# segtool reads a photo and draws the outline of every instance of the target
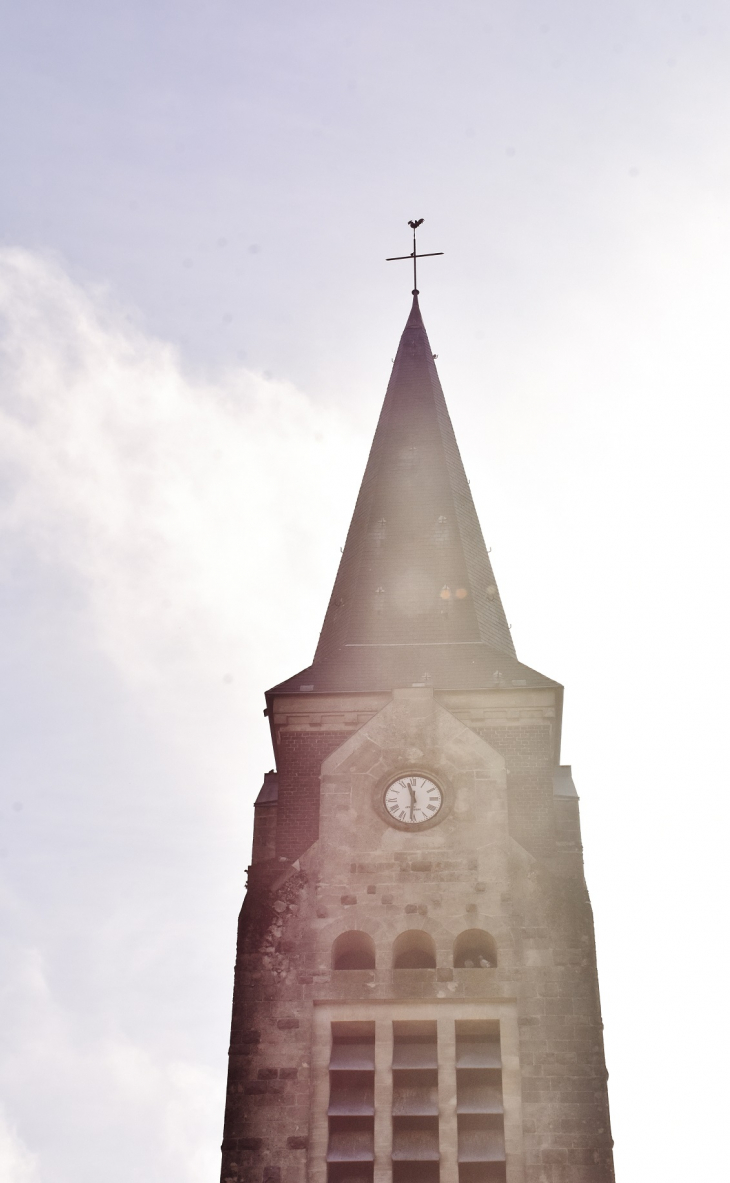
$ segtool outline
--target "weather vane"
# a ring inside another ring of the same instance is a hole
[[[413,250],[411,254],[407,256],[390,257],[385,261],[397,261],[407,259],[413,259],[413,280],[414,286],[412,294],[418,295],[416,262],[417,258],[427,257],[431,257],[444,254],[444,252],[430,252],[421,254],[417,254],[416,249],[416,229],[423,224],[424,218],[415,220],[408,221],[408,225],[413,229]]]

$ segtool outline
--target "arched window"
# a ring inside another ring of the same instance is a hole
[[[333,948],[333,969],[338,970],[375,969],[375,947],[372,937],[363,931],[354,930],[343,933],[335,940]]]
[[[463,932],[457,937],[454,943],[453,963],[455,968],[492,968],[497,966],[497,955],[496,944],[492,936],[487,932],[477,929],[471,929]]]
[[[393,952],[393,969],[431,969],[436,967],[435,945],[431,936],[423,930],[409,930],[399,935],[394,943]]]

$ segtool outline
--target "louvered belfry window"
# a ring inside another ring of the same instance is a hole
[[[392,1183],[441,1183],[441,1138],[457,1149],[458,1183],[505,1183],[506,1167],[500,1033],[498,1021],[455,1020],[446,1054],[456,1079],[455,1107],[446,1071],[447,1109],[439,1098],[439,1057],[438,1026],[436,1020],[405,1020],[392,1022],[392,1062],[380,1060],[379,1073],[392,1072],[391,1153]],[[332,1023],[329,1077],[327,1183],[374,1183],[376,1070],[374,1021]],[[381,1160],[378,1176],[382,1181],[385,1163]]]
[[[393,1183],[439,1183],[439,1124],[437,1027],[435,1021],[403,1021],[393,1023],[393,1104],[392,1108],[393,1126],[392,1156],[393,1164]]]
[[[498,1023],[456,1020],[456,1062],[459,1183],[496,1183],[505,1179],[505,1148],[501,1053]]]
[[[329,1133],[327,1158],[328,1166],[328,1183],[373,1183],[374,1141],[375,1022],[338,1022],[332,1024],[332,1041],[330,1061],[330,1088],[328,1112]]]

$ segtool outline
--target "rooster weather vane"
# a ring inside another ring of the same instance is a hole
[[[416,247],[416,231],[422,224],[425,219],[421,218],[416,220],[410,220],[408,224],[413,230],[413,252],[407,256],[390,257],[385,261],[398,261],[408,259],[413,259],[413,296],[418,295],[417,280],[417,266],[416,259],[426,257],[433,257],[437,255],[443,255],[445,252],[430,252],[417,254]]]

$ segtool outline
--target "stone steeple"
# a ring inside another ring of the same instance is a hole
[[[517,662],[416,300],[398,351],[314,663],[266,694],[276,764],[256,799],[252,861],[238,929],[221,1183],[615,1183],[591,908],[583,872],[578,800],[569,766],[559,763],[563,687]]]
[[[490,562],[419,307],[417,292],[403,331],[314,660],[311,668],[290,680],[289,691],[310,684],[321,690],[386,689],[417,684],[483,686],[527,677],[547,681],[516,661],[514,646]]]

